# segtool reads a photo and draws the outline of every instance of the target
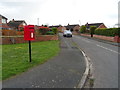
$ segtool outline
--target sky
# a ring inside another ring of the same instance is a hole
[[[84,25],[88,22],[89,23],[103,23],[108,27],[114,27],[118,22],[118,3],[120,0],[0,0],[0,14],[8,18],[8,22],[13,19],[18,20],[24,20],[28,23],[26,24],[43,25],[62,25],[73,24],[77,24]]]

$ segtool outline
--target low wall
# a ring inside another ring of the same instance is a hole
[[[114,42],[120,43],[120,37],[119,36],[115,36],[114,38]]]
[[[93,35],[93,38],[96,38],[106,40],[113,42],[115,42],[120,43],[120,37],[117,36],[113,37],[106,36],[98,35]],[[91,35],[89,34],[81,34],[79,35],[91,37]]]
[[[24,37],[22,36],[16,37],[18,36],[4,36],[0,39],[2,39],[2,43],[0,43],[1,44],[10,44],[23,43],[27,43],[29,41],[24,40]],[[43,35],[39,36],[36,36],[35,40],[31,41],[33,42],[44,41],[57,40],[58,40],[58,36],[56,35]]]

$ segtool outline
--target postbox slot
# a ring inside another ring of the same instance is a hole
[[[31,32],[31,38],[33,38],[33,32]]]

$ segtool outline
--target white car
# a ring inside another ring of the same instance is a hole
[[[72,32],[69,30],[64,30],[63,35],[65,37],[72,37]]]

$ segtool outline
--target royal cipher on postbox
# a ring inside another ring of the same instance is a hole
[[[28,41],[35,40],[35,34],[34,25],[27,25],[25,26],[24,27],[24,40],[30,40]]]

